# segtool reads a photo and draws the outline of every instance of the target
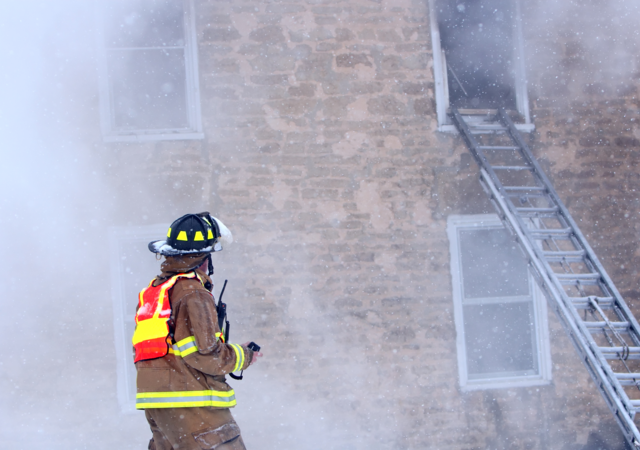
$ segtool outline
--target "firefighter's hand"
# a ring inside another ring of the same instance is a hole
[[[261,352],[257,351],[253,351],[253,356],[250,365],[254,364],[257,360],[259,358],[263,356],[263,355]],[[248,347],[248,346],[250,343],[251,342],[246,342],[241,345],[244,347]]]

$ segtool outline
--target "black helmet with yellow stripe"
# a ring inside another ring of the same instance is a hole
[[[225,225],[218,219],[212,216],[207,212],[196,214],[187,214],[181,217],[172,223],[168,231],[166,240],[152,241],[148,246],[150,251],[161,254],[165,256],[173,256],[197,253],[208,253],[221,251],[223,244],[227,245],[233,242],[232,234]]]

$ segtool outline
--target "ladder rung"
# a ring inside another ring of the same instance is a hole
[[[491,166],[494,171],[497,170],[512,170],[516,171],[529,170],[533,170],[533,168],[528,166]]]
[[[478,148],[482,150],[510,150],[514,151],[516,150],[520,150],[520,147],[516,146],[479,146]]]
[[[572,251],[543,251],[544,256],[554,256],[558,257],[565,256],[569,257],[582,256],[586,254],[586,250],[576,250]]]
[[[507,196],[513,200],[515,206],[514,199],[521,199],[526,198],[524,199],[533,198],[548,198],[547,193],[540,191],[531,191],[529,192],[507,192]]]
[[[618,331],[624,331],[628,329],[630,325],[629,322],[623,321],[625,322],[611,322],[600,321],[596,322],[584,322],[585,326],[591,331],[596,331],[609,326],[609,323],[612,328]]]
[[[597,273],[571,274],[558,274],[554,274],[563,285],[572,284],[579,282],[586,285],[595,285],[601,279],[601,275]]]
[[[529,232],[534,239],[556,239],[561,237],[568,238],[574,231],[570,228],[547,228],[543,229],[539,229],[529,230]]]
[[[555,205],[554,207],[544,208],[516,208],[516,211],[520,214],[552,214],[557,213],[558,209]]]
[[[628,359],[636,360],[640,359],[640,347],[626,347],[628,348],[620,347],[599,347],[599,349],[605,358],[609,360],[613,359],[617,359],[621,356],[618,355],[628,354]]]
[[[599,273],[564,273],[562,274],[555,274],[558,279],[563,280],[597,280],[601,277]]]
[[[510,191],[546,191],[546,187],[534,186],[503,186],[505,190]]]
[[[634,414],[640,411],[640,400],[629,400],[631,406],[631,410],[630,412]]]
[[[546,260],[550,262],[560,262],[564,261],[569,262],[582,262],[583,258],[586,253],[584,250],[579,250],[575,251],[543,251],[543,254]]]
[[[580,263],[584,262],[584,258],[581,256],[576,256],[578,255],[574,256],[549,256],[544,259],[548,262],[563,263]]]
[[[495,116],[499,110],[495,109],[486,109],[466,108],[460,108],[457,110],[461,115],[470,116]],[[450,109],[446,110],[449,114]]]
[[[640,379],[640,373],[614,373],[617,379]]]
[[[636,381],[632,380],[619,380],[620,385],[625,386],[631,386],[640,385],[640,379],[639,377]]]
[[[640,385],[640,373],[614,373],[615,376],[619,381],[621,385],[626,386]]]
[[[509,128],[503,126],[499,124],[468,124],[471,132],[478,130],[479,131],[484,130],[505,131]]]
[[[591,308],[590,301],[590,297],[569,297],[575,307],[579,309]],[[596,300],[599,306],[603,309],[611,309],[613,306],[614,297],[597,297]]]
[[[547,218],[552,219],[557,218],[557,214],[554,212],[533,212],[529,213],[525,212],[519,212],[519,216],[523,218],[534,218],[538,219],[543,218]]]

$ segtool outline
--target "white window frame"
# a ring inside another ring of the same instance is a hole
[[[126,268],[121,258],[121,247],[129,245],[133,242],[142,242],[147,243],[162,237],[166,234],[167,226],[159,224],[155,225],[132,227],[111,227],[109,234],[111,270],[111,293],[113,306],[114,338],[117,362],[117,396],[122,413],[131,413],[136,411],[135,402],[136,383],[133,353],[132,336],[127,333],[125,325],[128,322],[135,322],[135,317],[126,314],[126,304],[138,301],[135,297],[128,297],[125,291],[124,277]],[[158,273],[149,274],[149,282],[156,274]],[[147,286],[140,286],[141,290]]]
[[[480,215],[450,215],[447,222],[447,232],[450,244],[452,285],[454,309],[454,317],[457,340],[456,344],[460,387],[464,391],[501,388],[523,387],[549,384],[552,378],[551,361],[547,315],[547,305],[544,297],[530,272],[529,279],[533,300],[533,306],[538,354],[538,365],[539,371],[538,375],[504,377],[470,380],[468,376],[465,334],[463,310],[462,269],[460,258],[460,249],[459,232],[465,230],[494,229],[505,229],[497,215],[493,214],[484,214]]]
[[[107,54],[105,47],[103,30],[104,24],[102,7],[95,8],[98,12],[98,66],[100,89],[100,107],[101,125],[104,142],[130,142],[172,140],[192,140],[204,138],[201,113],[199,80],[197,38],[193,0],[176,0],[183,2],[184,13],[186,83],[185,82],[187,109],[189,126],[185,128],[122,130],[116,129],[113,122],[113,109],[108,77]]]
[[[430,25],[433,51],[433,66],[435,91],[436,109],[438,124],[438,131],[453,133],[458,133],[457,128],[453,124],[448,114],[449,110],[448,74],[446,68],[446,56],[441,46],[441,42],[436,5],[436,0],[429,0]],[[517,111],[524,117],[524,123],[516,123],[516,128],[523,132],[532,132],[535,128],[530,116],[525,65],[524,41],[523,37],[520,0],[512,0],[515,8],[514,44],[516,45],[514,63],[515,61],[514,74]]]

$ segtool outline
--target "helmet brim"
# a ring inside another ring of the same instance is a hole
[[[160,254],[164,256],[174,256],[190,254],[205,253],[210,253],[215,251],[215,245],[207,247],[202,249],[190,250],[184,250],[176,249],[172,247],[168,244],[166,240],[159,240],[157,241],[153,241],[148,244],[149,250],[153,253]]]
[[[214,251],[220,251],[225,247],[233,243],[233,236],[230,230],[225,226],[223,222],[215,217],[211,216],[213,220],[217,223],[220,234],[220,236],[217,241],[214,245],[214,248],[219,246],[219,249],[214,249]]]

